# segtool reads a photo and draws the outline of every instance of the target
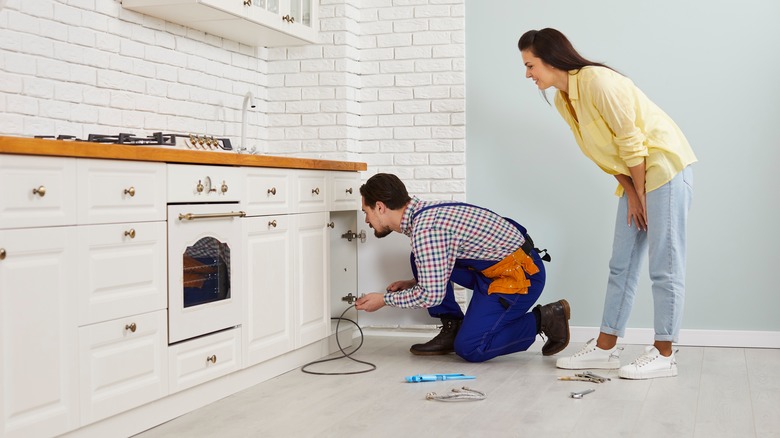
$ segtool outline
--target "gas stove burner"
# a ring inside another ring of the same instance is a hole
[[[132,134],[125,133],[121,133],[117,135],[111,135],[89,134],[87,141],[90,142],[131,145],[162,145],[173,146],[176,144],[175,135],[171,134],[164,134],[161,132],[157,132],[147,137],[137,137]]]

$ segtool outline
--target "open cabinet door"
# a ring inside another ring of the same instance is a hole
[[[358,296],[365,293],[384,291],[392,281],[413,278],[409,264],[410,248],[409,237],[399,233],[393,233],[381,239],[375,237],[372,230],[365,222],[361,211],[331,212],[331,221],[335,224],[331,239],[332,271],[332,316],[339,316],[349,304],[340,299],[350,293]],[[420,309],[400,309],[387,306],[373,313],[361,312],[357,315],[359,326],[380,328],[397,327],[416,327],[438,324],[439,321],[429,317],[427,311]],[[352,309],[348,314],[351,320],[355,318],[356,311]]]

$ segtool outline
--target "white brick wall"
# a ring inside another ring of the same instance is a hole
[[[155,131],[210,134],[240,139],[241,108],[245,92],[252,91],[259,107],[248,114],[248,139],[267,153],[364,161],[370,165],[366,177],[377,172],[395,172],[407,182],[411,192],[430,198],[465,199],[464,0],[321,0],[319,44],[281,48],[254,48],[123,9],[118,0],[8,0],[0,13],[0,135],[67,134],[85,138],[89,133],[133,132],[143,136]]]

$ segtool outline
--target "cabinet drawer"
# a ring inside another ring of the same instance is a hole
[[[241,327],[223,331],[169,346],[169,372],[170,394],[208,381],[221,376],[228,374],[241,368]]]
[[[168,180],[168,191],[167,198],[169,203],[176,203],[237,202],[242,200],[244,192],[242,172],[239,168],[235,167],[203,165],[192,165],[168,164],[167,176]]]
[[[18,228],[48,226],[75,225],[76,221],[76,159],[70,158],[5,155],[0,155],[0,185],[2,192],[0,199],[0,228]]]
[[[301,171],[296,175],[297,194],[297,207],[296,212],[304,213],[328,211],[329,206],[327,176],[327,172],[323,171]]]
[[[166,312],[162,310],[87,326],[79,328],[79,339],[81,387],[82,426],[155,400],[167,395],[168,385]]]
[[[291,202],[292,176],[290,171],[286,169],[245,168],[246,196],[242,202],[248,216],[254,216],[272,214],[283,214],[291,212]]]
[[[148,312],[165,308],[167,301],[167,254],[166,223],[161,221],[121,224],[113,224],[82,226],[77,228],[78,237],[77,252],[79,260],[77,282],[79,317],[80,325],[110,320],[124,316]]]
[[[361,177],[359,173],[355,172],[332,172],[330,175],[330,192],[332,196],[330,211],[361,210],[361,197],[360,193]]]
[[[79,195],[78,216],[78,224],[116,223],[134,221],[148,221],[165,220],[166,208],[166,167],[165,163],[156,163],[84,159],[78,159],[78,191]]]

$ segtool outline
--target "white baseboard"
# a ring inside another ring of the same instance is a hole
[[[780,348],[780,331],[750,331],[728,330],[701,330],[687,329],[680,332],[680,341],[674,345],[687,346],[758,348]],[[375,336],[416,337],[431,337],[438,333],[438,326],[422,326],[409,327],[391,326],[374,326],[361,328],[365,334]],[[627,329],[626,334],[619,342],[625,344],[648,345],[652,343],[654,335],[654,329]],[[599,327],[579,327],[571,326],[571,342],[586,342],[592,338],[597,337],[599,332]]]

